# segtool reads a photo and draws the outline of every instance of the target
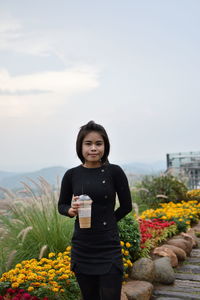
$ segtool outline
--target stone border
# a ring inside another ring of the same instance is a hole
[[[127,281],[127,283],[123,285],[122,289],[121,300],[150,300],[154,288],[154,284],[160,283],[163,284],[172,284],[175,279],[175,273],[173,267],[177,267],[179,263],[185,260],[190,254],[193,248],[198,247],[196,232],[200,232],[200,220],[197,225],[188,230],[187,233],[182,233],[173,237],[168,240],[163,244],[153,250],[151,254],[151,258],[141,258],[134,262],[133,266],[130,271],[130,277]]]

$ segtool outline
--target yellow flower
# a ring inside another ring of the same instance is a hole
[[[58,280],[62,280],[65,279],[65,280],[69,278],[69,276],[65,274],[61,275],[63,276],[58,277]]]
[[[33,286],[38,287],[42,284],[39,282],[32,282],[31,285]]]
[[[127,264],[130,266],[132,266],[133,265],[131,261],[129,260],[127,260]]]
[[[132,247],[131,246],[131,245],[128,241],[126,244],[127,249],[128,248]]]
[[[13,283],[12,283],[11,287],[14,288],[18,288],[19,287],[19,283],[15,282]]]
[[[55,256],[55,253],[52,252],[48,254],[48,257],[51,258]]]
[[[27,292],[30,292],[34,290],[34,287],[31,286],[30,287],[29,286],[27,290],[29,291]]]
[[[120,241],[120,245],[123,247],[124,246],[124,242],[122,241]]]

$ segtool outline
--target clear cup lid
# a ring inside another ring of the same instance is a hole
[[[88,195],[84,194],[79,196],[79,200],[83,201],[87,200],[91,200],[91,199]]]

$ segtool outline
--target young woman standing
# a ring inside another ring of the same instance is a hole
[[[82,294],[84,300],[120,300],[123,271],[123,264],[117,222],[132,210],[132,205],[130,192],[126,175],[118,165],[110,164],[108,160],[110,145],[108,137],[104,127],[92,121],[81,127],[77,137],[76,148],[77,154],[80,159],[82,164],[67,171],[62,180],[58,209],[61,214],[70,217],[76,217],[75,225],[72,240],[71,263],[71,268],[74,272],[81,290]],[[80,207],[79,196],[86,193],[92,200],[91,228],[80,228],[78,217],[78,208]],[[119,202],[119,207],[115,210],[116,195],[118,196]]]

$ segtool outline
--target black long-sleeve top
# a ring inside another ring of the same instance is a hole
[[[95,229],[109,229],[115,227],[117,221],[118,221],[132,210],[132,205],[130,192],[127,178],[123,170],[118,165],[108,164],[101,167],[95,168],[86,168],[81,165],[77,167],[68,170],[65,174],[62,180],[60,195],[58,205],[59,212],[63,215],[68,215],[68,211],[71,206],[71,200],[73,195],[78,196],[82,194],[88,194],[93,201],[92,206],[92,223],[91,227]],[[120,206],[114,211],[115,205],[116,193],[118,197]],[[78,230],[78,222],[76,222],[76,227]]]
[[[98,275],[107,273],[113,265],[123,273],[123,265],[120,242],[118,233],[117,222],[132,210],[132,205],[130,192],[126,175],[119,166],[112,164],[108,164],[98,168],[86,168],[81,165],[77,167],[68,170],[65,174],[62,180],[58,209],[61,214],[68,216],[68,211],[71,206],[71,200],[73,195],[78,196],[82,194],[88,194],[93,201],[92,205],[91,228],[79,228],[78,216],[76,217],[74,233],[72,239],[71,264],[71,269],[76,272],[85,274]],[[115,210],[116,193],[119,200],[119,207]]]

